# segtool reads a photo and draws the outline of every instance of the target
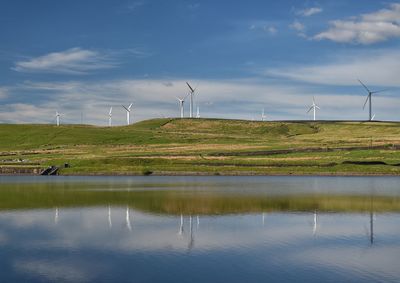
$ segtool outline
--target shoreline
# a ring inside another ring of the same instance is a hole
[[[281,177],[287,177],[291,176],[296,177],[306,176],[325,177],[400,177],[400,174],[380,173],[338,173],[285,173],[278,174],[280,173],[262,174],[252,173],[246,174],[240,173],[231,173],[233,174],[225,173],[213,174],[205,173],[201,173],[190,172],[186,173],[157,173],[146,175],[138,173],[139,174],[131,173],[97,173],[75,174],[65,174],[51,175],[57,177],[97,177],[95,176],[104,177],[140,177],[138,176],[147,177],[164,177],[162,176],[171,177],[197,177],[201,176],[208,177],[214,176],[212,177],[252,177],[250,176],[259,177],[266,177],[270,176]],[[17,177],[18,176],[41,176],[43,175],[31,174],[0,174],[0,177],[5,176]],[[42,176],[45,177],[50,177],[48,176]]]

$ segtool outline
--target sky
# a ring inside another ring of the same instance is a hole
[[[216,0],[135,0],[107,1],[103,0],[65,1],[40,0],[36,1],[2,0],[0,6],[0,123],[54,123],[56,110],[62,114],[60,123],[81,123],[107,126],[109,109],[113,107],[113,125],[126,124],[126,112],[122,107],[134,102],[131,122],[160,117],[176,117],[180,115],[177,97],[185,97],[188,92],[186,81],[196,87],[195,107],[199,107],[201,117],[259,120],[264,108],[268,120],[312,119],[312,113],[307,113],[314,97],[321,110],[317,112],[317,119],[368,119],[368,110],[362,108],[368,93],[359,83],[358,78],[372,90],[386,90],[373,96],[373,114],[376,120],[400,120],[400,1],[352,0],[320,1],[285,0],[277,1],[253,0],[244,1]],[[189,115],[188,99],[185,103],[185,115]]]

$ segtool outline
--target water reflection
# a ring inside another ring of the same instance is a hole
[[[25,211],[10,213],[0,213],[1,234],[8,239],[7,245],[1,245],[3,251],[13,256],[1,258],[0,263],[6,268],[0,277],[4,279],[5,274],[11,274],[13,279],[28,279],[32,282],[47,280],[102,282],[106,272],[111,272],[118,282],[129,281],[124,278],[140,274],[142,279],[152,275],[150,269],[158,270],[155,279],[169,278],[179,280],[179,271],[187,274],[187,268],[193,272],[192,264],[204,267],[211,268],[206,262],[210,260],[224,272],[226,278],[233,282],[248,281],[257,281],[253,274],[273,281],[278,279],[277,271],[281,272],[281,276],[289,280],[297,269],[299,280],[316,281],[317,278],[334,278],[340,281],[367,281],[392,280],[400,278],[400,272],[397,265],[400,248],[399,232],[400,222],[399,214],[379,214],[380,223],[379,230],[375,231],[373,225],[374,213],[364,214],[343,214],[314,212],[314,230],[322,215],[325,225],[324,231],[318,231],[318,238],[311,234],[308,225],[310,213],[271,213],[268,218],[268,228],[260,226],[259,221],[263,214],[249,214],[202,217],[202,230],[198,229],[196,216],[159,216],[121,207],[113,207],[113,219],[116,223],[111,230],[104,228],[104,210],[111,207],[63,209],[63,220],[56,226],[48,220],[48,215],[53,214],[54,210]],[[374,249],[366,249],[370,243],[365,239],[363,226],[367,214],[371,222],[371,235],[377,232],[379,236],[379,245],[374,245]],[[122,225],[132,214],[136,214],[135,221],[137,229],[132,229],[130,233],[126,233],[126,226]],[[132,263],[131,267],[126,269],[118,267],[126,260]],[[176,222],[182,232],[182,237],[176,237]],[[212,280],[212,273],[202,279]],[[184,234],[185,218],[188,232]],[[308,271],[316,272],[313,278]],[[70,275],[64,274],[65,270],[69,270]],[[99,255],[108,255],[112,261],[105,257]]]
[[[320,187],[327,183],[310,178],[309,189],[301,186],[302,194],[278,192],[266,181],[263,189],[252,190],[250,183],[242,192],[229,181],[229,186],[213,184],[212,190],[205,187],[193,189],[187,184],[185,188],[154,186],[150,191],[136,184],[122,188],[105,188],[103,184],[89,185],[54,184],[50,186],[20,184],[16,187],[0,185],[0,264],[2,268],[0,282],[179,282],[261,282],[400,282],[399,258],[400,250],[400,188],[391,188],[390,193],[380,193],[386,189],[373,191],[370,187],[364,192],[344,194],[342,188],[348,186],[346,178],[338,180],[341,185],[340,189],[326,192]],[[374,182],[374,186],[385,182]]]

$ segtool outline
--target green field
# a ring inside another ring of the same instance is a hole
[[[3,173],[26,170],[68,163],[71,168],[61,168],[59,174],[109,174],[206,175],[247,175],[292,174],[329,174],[354,175],[381,174],[400,175],[400,123],[392,122],[331,122],[327,121],[307,122],[265,122],[212,119],[152,119],[128,126],[110,127],[101,127],[82,125],[63,125],[58,127],[51,125],[0,125],[0,166]]]

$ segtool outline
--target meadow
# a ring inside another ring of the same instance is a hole
[[[51,165],[60,166],[59,174],[70,175],[267,175],[400,175],[400,123],[395,122],[307,121],[275,121],[271,122],[213,119],[152,119],[126,126],[104,127],[84,125],[44,125],[26,124],[16,125],[6,124],[0,125],[0,166],[3,173],[16,172],[26,172],[34,168],[41,170]],[[66,163],[70,166],[64,169]]]

